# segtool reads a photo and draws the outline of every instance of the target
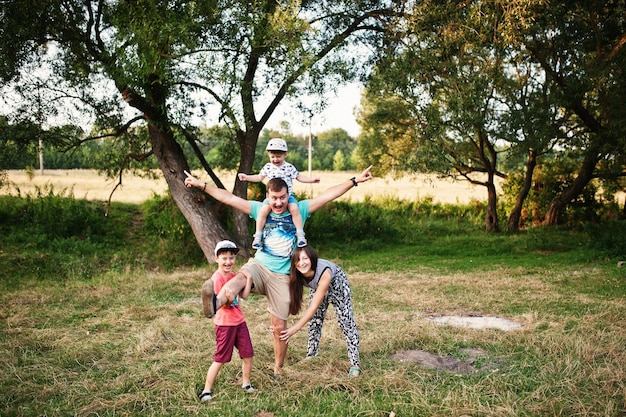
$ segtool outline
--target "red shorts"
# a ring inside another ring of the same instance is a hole
[[[214,357],[214,361],[220,363],[227,363],[231,361],[234,347],[237,347],[241,359],[253,357],[253,349],[247,324],[244,322],[236,326],[215,326],[216,342],[216,351]]]

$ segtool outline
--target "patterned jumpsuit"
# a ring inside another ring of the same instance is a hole
[[[305,285],[310,288],[309,303],[310,303],[315,293],[319,283],[320,278],[326,269],[330,269],[331,275],[331,281],[327,292],[319,307],[309,322],[307,357],[313,357],[318,355],[320,342],[322,334],[322,327],[329,304],[333,305],[337,316],[338,324],[344,335],[346,340],[349,360],[352,367],[360,367],[359,346],[359,335],[354,318],[352,303],[351,289],[345,272],[337,265],[329,261],[319,258],[314,277]]]

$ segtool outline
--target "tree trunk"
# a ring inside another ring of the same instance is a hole
[[[188,189],[184,184],[185,175],[184,171],[189,169],[182,150],[174,138],[172,133],[168,128],[165,132],[150,122],[148,128],[153,151],[166,181],[172,197],[188,222],[208,262],[214,262],[214,248],[217,242],[229,237],[217,218],[213,206],[210,201],[208,195],[197,189]]]
[[[497,198],[493,175],[490,172],[488,181],[486,185],[488,193],[488,198],[486,214],[486,232],[499,232],[500,230],[497,211]]]
[[[237,131],[237,140],[239,144],[241,152],[241,158],[238,172],[253,174],[251,171],[254,163],[255,152],[258,139],[258,132],[253,130],[249,132]],[[250,247],[252,242],[249,227],[249,223],[250,219],[248,215],[233,209],[233,234],[238,242],[246,248]],[[233,193],[242,198],[247,199],[247,183],[242,182],[236,177]]]
[[[599,158],[600,153],[594,152],[591,148],[587,153],[576,178],[571,184],[551,201],[545,215],[543,224],[546,226],[557,225],[563,208],[579,195],[593,177],[594,170]]]
[[[526,168],[523,185],[516,197],[515,205],[509,217],[507,224],[507,232],[518,232],[524,202],[528,195],[532,186],[532,181],[534,170],[536,166],[536,161],[537,151],[534,149],[530,149],[526,163]]]

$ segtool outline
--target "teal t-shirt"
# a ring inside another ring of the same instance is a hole
[[[290,270],[291,256],[296,246],[296,231],[291,214],[287,211],[281,215],[275,215],[272,211],[267,219],[263,232],[263,247],[255,253],[255,259],[271,271],[284,274],[289,274]],[[310,216],[309,211],[309,200],[298,201],[298,207],[304,223]],[[250,217],[256,221],[263,203],[256,201],[251,201],[251,212]]]

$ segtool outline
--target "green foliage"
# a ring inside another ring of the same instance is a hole
[[[161,196],[155,194],[152,198],[143,204],[144,214],[143,216],[144,226],[148,232],[158,237],[171,239],[176,242],[181,243],[193,239],[193,235],[187,222],[169,194]]]
[[[55,191],[51,188],[39,189],[34,195],[21,196],[0,196],[0,232],[3,237],[3,249],[0,253],[0,268],[3,272],[0,285],[7,287],[20,286],[32,279],[45,280],[51,279],[64,281],[87,280],[107,271],[126,271],[132,269],[169,269],[184,265],[197,265],[206,262],[182,215],[169,200],[156,198],[146,203],[147,207],[113,203],[109,210],[109,215],[105,216],[105,203],[75,199],[70,190]]]
[[[619,221],[603,224],[588,224],[580,231],[563,229],[551,231],[541,228],[532,228],[513,235],[499,234],[489,238],[481,226],[485,213],[484,203],[474,202],[463,205],[437,204],[428,199],[415,201],[381,198],[357,203],[332,202],[319,210],[304,224],[310,243],[326,256],[339,256],[349,264],[357,264],[369,270],[385,269],[400,256],[405,265],[431,265],[440,268],[474,268],[496,263],[539,265],[542,261],[534,253],[557,252],[566,258],[583,244],[595,252],[593,256],[618,258],[624,254],[624,223]],[[0,253],[0,268],[7,273],[2,285],[15,286],[25,279],[47,279],[53,276],[64,280],[89,279],[107,270],[152,269],[170,270],[185,265],[201,265],[206,262],[188,224],[170,197],[155,197],[139,206],[114,204],[108,216],[104,216],[104,204],[75,199],[70,192],[47,189],[30,196],[18,197],[0,196],[0,230],[3,236],[4,252]],[[367,261],[375,252],[377,261]],[[458,246],[464,246],[460,256]]]
[[[4,116],[0,116],[0,169],[13,169],[17,165],[23,168],[27,165],[35,165],[37,160],[36,155],[38,147],[38,138],[41,130],[32,122],[9,123],[9,120]]]
[[[107,227],[104,215],[104,207],[98,203],[75,199],[71,190],[63,190],[56,192],[52,186],[41,188],[37,187],[35,195],[27,195],[25,199],[9,196],[3,199],[3,224],[12,227],[26,226],[35,229],[49,239],[64,239],[72,236],[81,239],[85,239],[97,236],[103,236]]]
[[[524,203],[524,208],[522,212],[521,226],[541,223],[551,202],[557,196],[574,181],[576,166],[579,158],[576,154],[564,152],[558,158],[546,159],[535,171],[533,177],[533,185],[529,194]],[[613,202],[617,189],[605,188],[601,194],[596,182],[592,181],[584,189],[560,214],[560,224],[572,226],[586,222],[606,220],[619,210]],[[523,173],[512,173],[503,185],[503,193],[504,207],[508,212],[513,207],[518,190],[522,187]]]
[[[165,196],[153,195],[152,199],[142,204],[143,220],[144,231],[158,247],[150,249],[150,257],[154,262],[172,267],[178,264],[195,264],[204,257],[199,247],[196,243],[194,235],[189,224],[168,192]]]
[[[626,221],[622,220],[611,220],[603,223],[588,223],[584,225],[584,229],[589,238],[590,246],[606,256],[622,260],[626,260]]]
[[[124,261],[133,264],[133,254],[123,251],[125,232],[125,228],[120,218],[116,215],[105,217],[103,203],[75,199],[69,190],[56,191],[50,188],[38,189],[35,194],[23,197],[7,196],[0,197],[0,231],[3,236],[4,251],[0,255],[1,270],[6,274],[2,280],[2,285],[12,287],[34,278],[42,280],[52,279],[59,280],[88,279],[112,267],[112,253],[116,247]]]
[[[199,148],[205,153],[207,161],[211,167],[218,169],[234,170],[238,168],[240,159],[240,149],[238,144],[235,139],[234,134],[231,130],[224,126],[217,125],[209,128],[199,130]]]
[[[485,210],[483,203],[473,203],[465,205],[457,205],[433,203],[431,199],[425,199],[417,202],[400,200],[392,198],[382,198],[374,200],[370,199],[356,203],[348,203],[339,201],[330,203],[318,210],[305,224],[305,229],[308,236],[315,236],[315,240],[323,243],[324,247],[349,247],[365,250],[374,250],[381,246],[404,244],[422,244],[438,236],[475,230],[484,222]]]
[[[345,155],[351,155],[356,149],[357,143],[344,129],[330,129],[312,137],[312,169],[328,171],[353,170],[355,166],[354,161]],[[291,133],[287,124],[282,131],[264,130],[260,138],[255,158],[255,165],[259,170],[268,160],[265,147],[270,138],[281,137],[287,141],[289,151],[286,159],[301,171],[308,169],[309,135],[295,135]]]

